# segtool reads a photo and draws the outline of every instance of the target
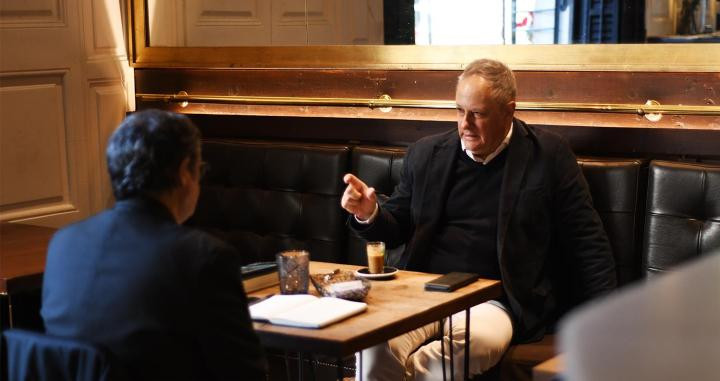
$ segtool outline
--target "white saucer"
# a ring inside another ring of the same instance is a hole
[[[369,273],[367,267],[356,270],[354,273],[356,276],[367,279],[374,279],[378,280],[385,279],[389,279],[394,277],[398,271],[398,269],[394,267],[384,266],[384,272],[375,274],[373,273]]]

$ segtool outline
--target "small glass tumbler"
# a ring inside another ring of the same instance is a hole
[[[366,247],[368,264],[368,272],[372,274],[380,274],[384,272],[384,268],[385,246],[384,242],[377,241],[375,242],[368,242]]]
[[[276,257],[278,266],[280,290],[281,294],[303,294],[308,293],[309,279],[309,252],[301,250],[291,250],[278,253]]]

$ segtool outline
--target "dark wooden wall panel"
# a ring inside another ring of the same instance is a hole
[[[164,92],[173,94],[183,90],[191,94],[274,96],[339,97],[373,98],[386,93],[394,98],[439,99],[454,99],[454,85],[459,72],[447,71],[398,71],[376,70],[232,70],[178,69],[139,69],[135,71],[136,83],[136,92],[141,93]]]
[[[137,69],[136,74],[136,92],[141,93],[174,93],[185,91],[191,94],[333,97],[363,97],[372,98],[386,93],[394,98],[454,100],[454,88],[459,71],[399,71],[377,70],[218,70],[196,69]],[[517,71],[518,101],[579,102],[630,103],[643,103],[650,98],[666,104],[705,105],[720,105],[720,73],[597,72],[537,71]]]
[[[136,93],[154,93],[175,94],[181,91],[196,95],[277,96],[304,97],[375,98],[385,93],[396,99],[424,99],[453,100],[455,83],[460,71],[398,70],[320,70],[298,69],[276,70],[216,69],[136,69]],[[517,71],[518,101],[586,103],[616,103],[643,104],[650,99],[669,105],[720,105],[720,73],[612,72]],[[453,121],[453,110],[440,110],[396,108],[387,113],[362,107],[267,106],[192,104],[186,108],[160,102],[151,103],[139,101],[138,108],[159,107],[186,113],[317,117]],[[660,122],[651,122],[638,115],[624,114],[525,111],[520,114],[527,122],[553,125],[687,129],[720,129],[720,116],[665,116]]]
[[[530,101],[562,102],[625,103],[643,104],[650,99],[656,100],[662,104],[705,105],[720,105],[720,73],[664,73],[642,72],[539,72],[519,72],[517,76],[519,95],[519,100]]]

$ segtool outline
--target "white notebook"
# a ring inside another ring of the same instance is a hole
[[[305,328],[320,328],[367,310],[367,303],[351,301],[330,297],[318,297],[307,294],[299,294],[297,295],[276,295],[250,306],[250,314],[253,320],[268,321],[273,324]]]

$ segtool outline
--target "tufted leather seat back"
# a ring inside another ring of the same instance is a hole
[[[593,200],[594,206],[601,218],[613,250],[619,286],[627,284],[640,278],[640,264],[641,236],[646,173],[641,160],[629,159],[585,158],[579,157],[578,162],[588,183]]]
[[[380,202],[389,197],[400,180],[400,172],[403,164],[406,147],[380,147],[358,146],[353,149],[351,156],[351,172],[368,185],[375,188]],[[365,246],[366,241],[358,236],[352,229],[348,229],[348,263],[360,265],[367,265]],[[391,264],[392,259],[388,258]]]
[[[345,262],[345,215],[340,206],[340,198],[344,187],[342,177],[349,166],[349,147],[342,145],[327,145],[229,140],[216,140],[203,142],[203,157],[210,165],[210,169],[203,182],[196,212],[189,223],[209,231],[237,247],[247,263],[255,261],[273,261],[277,252],[287,249],[300,248],[310,250],[311,260],[339,262]]]
[[[663,161],[652,161],[649,168],[648,197],[647,201],[646,230],[644,236],[643,267],[648,277],[670,269],[685,261],[709,254],[720,254],[720,165],[693,164]]]

